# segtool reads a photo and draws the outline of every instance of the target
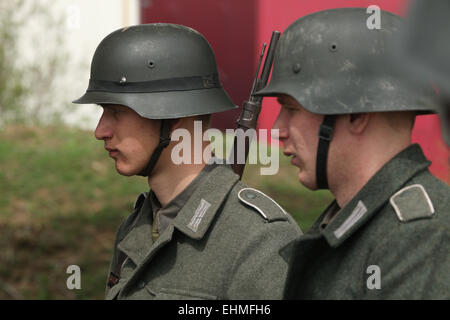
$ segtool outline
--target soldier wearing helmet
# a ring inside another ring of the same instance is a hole
[[[96,138],[104,141],[106,149],[114,160],[118,172],[125,176],[139,175],[147,177],[150,190],[137,197],[133,212],[122,224],[117,233],[106,291],[106,299],[281,299],[288,265],[286,259],[278,251],[301,233],[295,221],[271,199],[259,191],[249,188],[238,179],[229,166],[217,164],[203,158],[200,164],[174,164],[170,154],[175,144],[169,136],[177,129],[187,130],[194,137],[194,120],[202,120],[204,129],[208,126],[210,114],[236,108],[221,86],[213,52],[207,41],[196,31],[184,26],[169,24],[149,24],[125,28],[111,33],[100,43],[93,57],[89,85],[86,93],[74,103],[98,103],[104,110],[95,132]],[[200,150],[203,154],[207,144]]]
[[[450,146],[450,45],[448,39],[450,32],[450,2],[446,0],[425,1],[419,0],[412,1],[405,29],[397,44],[397,50],[394,55],[395,56],[394,63],[404,69],[406,79],[414,84],[420,85],[424,82],[430,80],[437,84],[440,92],[440,103],[437,104],[437,110],[440,116],[442,126],[442,134],[445,142]]]
[[[450,187],[431,175],[427,168],[430,163],[425,157],[419,145],[411,143],[411,133],[415,116],[429,111],[434,95],[432,88],[413,88],[394,72],[386,60],[390,40],[402,24],[402,18],[381,10],[381,25],[379,29],[368,28],[366,8],[343,8],[319,12],[300,18],[289,26],[281,37],[275,54],[273,75],[269,85],[257,93],[262,96],[276,96],[282,107],[274,125],[284,146],[284,153],[292,158],[291,163],[299,169],[298,180],[309,189],[329,189],[335,198],[306,233],[292,246],[294,253],[289,270],[285,298],[292,299],[389,299],[450,298],[449,279]]]

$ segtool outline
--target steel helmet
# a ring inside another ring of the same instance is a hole
[[[222,87],[219,78],[214,54],[207,40],[198,32],[188,27],[172,24],[156,23],[127,27],[114,31],[101,41],[95,52],[92,60],[90,77],[88,89],[84,95],[73,102],[79,104],[121,104],[131,108],[143,117],[154,119],[167,119],[214,113],[237,108]]]
[[[381,29],[369,29],[367,25],[368,15],[365,8],[338,8],[310,14],[295,21],[282,33],[275,55],[271,82],[256,95],[269,96],[288,94],[310,112],[321,114],[345,114],[352,113],[409,110],[430,111],[430,102],[435,96],[431,85],[420,90],[411,87],[387,62],[387,54],[392,37],[402,27],[403,21],[401,17],[385,11],[381,11]]]

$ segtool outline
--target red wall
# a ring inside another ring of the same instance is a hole
[[[141,23],[163,22],[176,23],[189,26],[197,30],[207,38],[215,52],[223,85],[233,100],[238,105],[242,105],[242,101],[247,99],[252,82],[260,49],[263,43],[269,41],[273,30],[282,31],[295,20],[307,14],[327,9],[342,7],[367,7],[371,5],[378,5],[381,9],[404,15],[408,1],[402,0],[261,0],[141,0]],[[413,141],[421,145],[427,157],[432,161],[431,172],[446,182],[450,184],[450,151],[441,138],[440,125],[438,116],[418,116],[413,133]],[[259,120],[259,128],[271,128],[279,110],[278,104],[272,98],[266,98],[263,103],[263,107]],[[219,128],[234,128],[239,111],[232,111],[213,116],[212,125]]]

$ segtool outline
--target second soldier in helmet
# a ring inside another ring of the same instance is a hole
[[[243,184],[228,166],[205,163],[175,165],[171,159],[171,151],[175,143],[170,141],[170,134],[179,127],[193,133],[195,120],[201,120],[206,131],[211,114],[236,108],[221,86],[213,53],[207,41],[195,30],[180,25],[166,24],[150,24],[130,27],[113,32],[100,43],[93,57],[89,85],[86,93],[74,103],[97,103],[105,109],[95,132],[96,138],[104,141],[106,149],[114,160],[118,173],[129,176],[139,175],[148,177],[150,192],[143,193],[137,198],[133,212],[121,225],[117,234],[106,292],[106,299],[281,299],[287,270],[287,261],[278,252],[301,233],[296,222],[278,205],[266,195]]]
[[[298,180],[309,189],[329,189],[336,198],[295,245],[293,262],[290,267],[285,297],[290,299],[450,299],[450,261],[449,254],[450,222],[450,187],[432,175],[427,168],[430,164],[418,144],[411,144],[411,134],[415,116],[432,110],[434,92],[431,86],[413,87],[392,70],[388,46],[402,24],[401,17],[381,10],[381,29],[368,29],[366,22],[368,18],[365,8],[342,8],[315,13],[301,18],[290,25],[281,36],[275,56],[272,79],[268,86],[256,94],[264,96],[276,96],[282,108],[274,125],[284,146],[284,153],[292,157],[291,163],[299,169]]]
[[[440,92],[440,100],[437,106],[437,110],[440,115],[442,135],[445,141],[450,147],[450,43],[448,39],[450,32],[450,2],[446,0],[436,0],[432,1],[416,0],[412,0],[407,18],[406,25],[396,44],[396,50],[393,58],[394,64],[404,72],[405,80],[409,82],[413,85],[421,85],[424,83],[432,81],[436,84]]]

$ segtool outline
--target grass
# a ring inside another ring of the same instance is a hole
[[[0,299],[103,299],[106,278],[112,253],[112,248],[116,231],[122,220],[129,214],[136,196],[141,192],[149,190],[146,180],[140,177],[128,178],[116,174],[113,162],[107,156],[100,142],[96,141],[91,132],[62,127],[37,127],[9,126],[0,130],[0,234]],[[307,229],[318,215],[331,200],[330,192],[311,192],[300,186],[296,179],[297,169],[290,165],[288,159],[281,156],[279,173],[274,176],[260,176],[258,165],[248,165],[242,180],[259,189],[276,200],[283,207],[294,216],[303,230]],[[68,290],[65,282],[69,276],[65,271],[72,263],[81,267],[81,290]]]

